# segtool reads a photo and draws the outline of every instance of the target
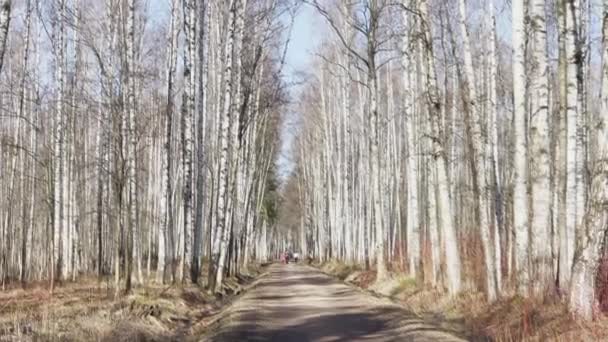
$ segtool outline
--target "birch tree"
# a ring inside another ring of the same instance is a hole
[[[184,27],[186,51],[184,55],[184,73],[185,87],[181,122],[182,154],[183,168],[184,172],[183,201],[183,239],[182,254],[180,260],[181,266],[179,272],[179,281],[183,281],[185,275],[187,274],[188,264],[191,260],[190,254],[190,237],[193,221],[193,173],[194,127],[193,123],[195,107],[196,85],[196,70],[194,66],[196,51],[196,13],[197,7],[194,0],[183,0],[183,9]]]
[[[221,286],[221,282],[223,278],[223,273],[224,261],[221,257],[222,249],[226,248],[228,241],[229,234],[226,225],[226,210],[228,178],[228,158],[229,138],[230,124],[235,119],[231,117],[232,73],[232,65],[233,61],[232,48],[233,48],[238,4],[241,0],[230,0],[228,7],[228,26],[226,32],[226,41],[224,57],[224,84],[223,93],[220,138],[220,150],[218,196],[216,211],[217,225],[214,241],[212,241],[212,267],[209,268],[209,287],[211,291],[215,291],[217,286]]]
[[[64,169],[63,171],[64,129],[63,99],[64,77],[63,66],[65,62],[65,53],[64,49],[65,35],[65,27],[63,19],[65,11],[65,0],[58,0],[57,5],[58,6],[57,30],[56,39],[54,47],[55,57],[55,80],[56,100],[54,120],[54,135],[53,174],[54,178],[53,189],[53,252],[51,274],[51,293],[55,280],[62,277],[62,271],[61,267],[63,255],[60,247],[62,243],[64,227],[63,206],[64,200],[63,195]]]
[[[546,4],[544,0],[533,0],[531,4],[530,14],[531,20],[530,24],[532,39],[531,63],[532,67],[530,90],[531,109],[530,134],[530,174],[532,195],[531,200],[532,221],[530,226],[532,239],[531,248],[533,252],[532,263],[535,272],[534,293],[540,296],[545,292],[552,282],[552,264],[551,245],[547,243],[551,238],[551,210],[550,164],[549,109],[547,50],[545,12]]]
[[[564,2],[565,28],[565,34],[566,74],[565,80],[566,94],[565,102],[566,110],[567,133],[566,176],[566,236],[562,237],[566,242],[566,248],[563,252],[565,255],[564,269],[559,269],[565,273],[564,278],[570,280],[570,275],[574,256],[576,228],[579,221],[578,212],[578,194],[580,194],[578,187],[577,175],[579,171],[577,161],[581,156],[579,153],[577,143],[577,135],[578,129],[577,122],[579,114],[577,105],[578,97],[578,85],[575,77],[578,69],[578,58],[576,46],[577,32],[576,23],[578,19],[577,10],[577,0],[569,0]]]
[[[207,10],[208,2],[204,0],[199,2],[198,14],[199,12],[198,59],[201,64],[199,67],[199,104],[197,130],[197,165],[198,171],[196,179],[196,208],[194,226],[194,233],[192,250],[191,273],[191,279],[193,283],[197,283],[200,273],[200,260],[202,252],[203,226],[203,211],[205,203],[205,179],[207,175],[205,168],[205,131],[207,108],[208,61],[207,57],[208,27]]]
[[[557,3],[558,25],[558,43],[559,47],[558,54],[559,119],[559,133],[556,145],[555,172],[556,186],[557,208],[558,214],[556,222],[559,234],[559,253],[558,268],[559,276],[558,283],[561,288],[568,287],[570,279],[572,246],[573,237],[569,231],[569,226],[567,223],[567,192],[568,174],[569,170],[567,166],[568,147],[570,143],[568,139],[567,112],[567,78],[566,33],[566,1],[562,0]]]
[[[432,155],[437,175],[437,186],[438,224],[442,229],[442,248],[446,255],[446,264],[447,286],[450,294],[457,294],[462,289],[460,256],[458,250],[456,232],[453,222],[453,215],[449,192],[450,188],[447,173],[447,155],[439,133],[441,118],[441,103],[439,99],[435,67],[431,30],[429,24],[428,4],[426,0],[420,0],[418,4],[420,13],[423,44],[423,65],[426,70],[424,82],[426,94],[425,98],[429,109],[429,119],[434,135],[432,147]]]
[[[472,141],[474,164],[474,178],[476,182],[477,203],[479,207],[477,211],[478,221],[483,248],[485,265],[487,294],[490,301],[495,301],[499,293],[497,286],[497,276],[495,266],[494,253],[494,249],[491,242],[490,229],[488,215],[488,200],[486,187],[488,186],[485,169],[485,158],[487,149],[484,145],[485,138],[482,136],[481,115],[478,104],[475,75],[473,66],[471,49],[469,35],[466,25],[467,12],[465,0],[460,0],[459,5],[460,17],[459,24],[463,41],[464,64],[466,77],[468,94],[467,99],[467,108],[469,111],[469,123],[471,134],[470,138]]]
[[[135,37],[135,0],[129,0],[127,5],[128,7],[126,27],[127,27],[126,47],[127,69],[127,111],[128,121],[127,125],[128,133],[127,164],[128,176],[128,233],[126,239],[127,250],[126,265],[126,292],[130,292],[131,288],[131,276],[133,264],[133,254],[134,234],[137,230],[137,214],[135,202],[137,194],[136,175],[137,167],[136,163],[137,141],[135,127],[135,67],[134,46],[136,42]]]
[[[525,8],[526,2],[522,0],[515,0],[513,4],[512,14],[513,36],[513,67],[514,120],[514,156],[513,207],[515,243],[515,262],[514,269],[517,289],[520,294],[527,295],[529,290],[530,283],[528,250],[529,246],[528,204],[527,189],[528,185],[527,170],[526,126],[526,79],[525,46],[526,37],[525,32]]]
[[[596,158],[592,175],[592,181],[590,201],[581,234],[579,234],[576,243],[577,249],[575,253],[569,299],[570,310],[575,314],[587,320],[594,318],[595,310],[597,304],[596,287],[596,278],[602,253],[602,246],[605,242],[606,228],[608,224],[608,213],[606,204],[608,200],[608,127],[607,122],[608,116],[608,1],[603,1],[602,14],[602,82],[600,96],[601,109],[598,123],[595,127],[597,137],[595,149]]]
[[[417,177],[417,162],[415,138],[415,120],[413,107],[411,103],[413,97],[410,91],[412,86],[410,82],[412,68],[411,61],[413,56],[408,54],[410,47],[409,32],[405,31],[403,37],[402,50],[403,85],[405,92],[403,99],[404,115],[406,120],[407,138],[407,178],[408,190],[406,222],[407,232],[407,248],[409,260],[409,271],[411,276],[415,276],[419,266],[420,254],[419,219]],[[403,10],[402,15],[403,23],[406,30],[409,29],[409,18],[410,14]],[[404,0],[401,5],[407,8],[409,2]]]
[[[160,228],[158,234],[158,254],[157,281],[161,283],[165,281],[165,269],[168,258],[169,264],[173,264],[172,249],[167,246],[173,242],[173,230],[171,227],[173,223],[172,189],[171,172],[172,168],[171,147],[173,128],[173,113],[174,105],[173,98],[176,67],[178,37],[177,12],[177,0],[172,1],[170,24],[167,38],[168,42],[166,80],[166,97],[163,136],[161,183],[161,189],[162,193],[160,203]]]
[[[11,8],[12,0],[4,0],[0,5],[0,66],[0,72],[2,69],[4,59],[4,55],[6,50],[6,44],[8,35],[11,16]]]
[[[494,216],[493,214],[494,232],[493,236],[494,242],[494,267],[496,274],[497,290],[502,291],[502,251],[501,230],[503,230],[503,195],[501,178],[499,174],[500,170],[498,147],[499,143],[498,138],[498,120],[500,108],[498,102],[498,87],[497,40],[495,6],[495,0],[487,2],[488,27],[490,28],[488,43],[488,107],[487,120],[488,144],[487,148],[488,152],[489,167],[487,167],[489,184],[486,188],[488,195],[489,207],[491,207],[492,197],[494,200]]]
[[[19,109],[18,116],[22,118],[25,114],[25,101],[26,83],[29,65],[29,58],[31,34],[32,17],[33,7],[30,0],[28,0],[26,5],[25,34],[22,76],[19,92]],[[26,220],[25,210],[26,212],[25,200],[23,206],[23,211],[21,253],[21,264],[20,281],[25,288],[26,282],[28,238],[29,232],[28,233],[29,224]],[[35,175],[35,163],[32,164],[33,170],[31,175],[33,180]],[[32,208],[34,207],[34,202],[33,200],[29,203]],[[28,221],[32,222],[34,220],[31,214]],[[36,144],[35,139],[31,146],[34,147]],[[10,1],[7,5],[10,12]],[[32,185],[32,193],[36,192]],[[32,124],[35,124],[35,120],[32,120]],[[24,170],[25,168],[25,158],[24,160]],[[25,191],[24,187],[21,191]]]

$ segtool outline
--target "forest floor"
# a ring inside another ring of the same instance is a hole
[[[452,330],[436,325],[434,320],[425,320],[386,299],[374,297],[342,282],[309,266],[276,264],[270,267],[268,273],[259,279],[255,286],[232,303],[222,315],[223,317],[201,337],[203,341],[257,341],[282,342],[335,341],[465,341]]]
[[[440,327],[457,332],[469,340],[478,341],[594,341],[608,341],[608,318],[599,312],[597,321],[591,322],[580,322],[573,319],[568,313],[566,306],[557,299],[551,297],[543,299],[524,299],[520,297],[505,298],[491,304],[487,303],[483,294],[478,292],[465,292],[455,297],[448,297],[442,292],[435,289],[421,288],[413,279],[394,273],[385,281],[379,284],[375,278],[375,271],[371,270],[366,271],[357,266],[333,262],[314,265],[319,269],[375,296],[389,299],[393,302],[421,319],[436,322]]]
[[[94,279],[81,279],[77,282],[66,283],[56,287],[51,297],[47,284],[31,285],[25,290],[18,288],[0,291],[0,341],[182,341],[190,338],[216,319],[225,306],[254,281],[255,277],[261,273],[263,268],[255,267],[250,269],[251,276],[227,279],[225,289],[226,295],[222,297],[211,295],[199,287],[192,285],[179,286],[171,285],[148,285],[136,287],[130,295],[125,295],[115,298],[113,288],[106,282],[99,283]]]

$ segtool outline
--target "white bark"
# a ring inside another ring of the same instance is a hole
[[[487,295],[489,301],[493,301],[497,299],[499,292],[497,286],[494,253],[494,248],[491,242],[489,221],[488,216],[488,192],[486,188],[488,185],[486,177],[485,166],[486,147],[484,145],[484,141],[481,124],[482,119],[477,97],[475,74],[468,30],[466,24],[467,13],[465,0],[459,0],[459,9],[460,15],[459,24],[463,41],[464,66],[467,83],[468,95],[467,99],[468,103],[471,136],[475,165],[474,175],[476,175],[477,185],[477,201],[478,205],[477,214],[484,256]]]
[[[372,191],[375,238],[375,253],[377,268],[377,281],[381,281],[387,277],[387,269],[385,257],[385,241],[383,215],[383,211],[381,199],[380,166],[381,161],[379,148],[379,133],[380,125],[378,115],[378,84],[376,64],[377,44],[376,37],[378,25],[379,8],[376,0],[370,0],[369,7],[372,14],[370,17],[370,24],[371,29],[367,38],[367,58],[368,76],[367,81],[368,89],[369,113],[371,124],[370,147],[371,158],[370,167],[370,171]]]
[[[488,125],[487,129],[489,137],[488,156],[492,164],[488,167],[489,173],[488,180],[492,179],[492,187],[488,186],[488,199],[492,198],[490,194],[493,194],[494,202],[494,215],[492,215],[494,223],[493,237],[494,243],[494,268],[496,271],[496,280],[499,291],[502,289],[502,247],[500,230],[502,229],[503,215],[503,205],[502,186],[499,174],[499,167],[500,169],[498,150],[498,115],[499,109],[498,102],[498,91],[497,86],[498,74],[496,36],[496,26],[495,5],[494,0],[488,1],[488,18],[490,30],[489,34],[488,65],[489,69],[488,96]],[[488,206],[492,207],[489,201]],[[489,189],[493,187],[493,191]]]
[[[545,0],[532,0],[530,12],[532,42],[531,65],[531,81],[529,98],[531,102],[530,143],[530,159],[531,201],[532,220],[530,228],[531,234],[532,266],[534,270],[534,280],[533,292],[539,297],[552,285],[552,272],[551,237],[551,200],[550,167],[549,108],[546,26]]]
[[[207,108],[207,88],[208,70],[207,55],[208,30],[207,26],[209,21],[207,18],[207,1],[203,0],[199,2],[199,28],[198,43],[199,75],[199,101],[197,132],[197,159],[196,202],[194,226],[194,234],[192,250],[191,273],[191,279],[193,283],[197,283],[200,271],[200,259],[202,251],[203,228],[204,224],[203,213],[206,198],[205,179],[207,175],[205,157],[205,135]]]
[[[565,0],[565,19],[566,27],[565,48],[567,64],[566,76],[565,80],[566,84],[566,106],[567,138],[566,170],[567,174],[566,179],[566,223],[565,236],[561,236],[566,243],[562,252],[565,256],[564,264],[565,268],[559,270],[564,273],[563,279],[570,279],[571,268],[574,258],[575,238],[576,228],[581,219],[578,216],[580,204],[578,202],[580,192],[578,188],[579,176],[578,161],[580,157],[577,144],[577,135],[578,129],[577,124],[579,115],[577,106],[578,96],[578,88],[576,76],[578,69],[578,59],[576,46],[577,34],[576,24],[578,19],[577,12],[578,5],[578,0]]]
[[[432,286],[437,286],[440,278],[441,264],[441,260],[440,256],[441,252],[441,248],[439,238],[439,227],[437,221],[437,171],[433,162],[429,162],[428,165],[426,186],[427,188],[428,214],[428,222],[427,227],[429,239],[429,244],[431,260],[431,273],[429,276]]]
[[[237,9],[237,3],[243,0],[230,0],[229,5],[228,19],[227,23],[224,68],[224,81],[222,114],[220,118],[221,122],[220,139],[219,177],[218,184],[218,196],[216,212],[217,220],[217,230],[213,244],[213,249],[212,254],[214,267],[210,267],[210,291],[218,291],[221,285],[223,279],[224,263],[221,253],[225,253],[227,247],[229,235],[229,230],[226,226],[227,218],[227,189],[229,180],[228,173],[228,154],[230,125],[234,118],[231,118],[232,92],[232,61],[233,57],[232,52],[234,41],[236,13]]]
[[[168,35],[167,68],[166,80],[167,84],[167,98],[165,112],[163,135],[163,147],[161,153],[161,189],[162,193],[160,201],[160,228],[158,234],[158,264],[156,281],[163,284],[165,280],[165,269],[167,262],[167,257],[172,255],[172,253],[167,253],[167,243],[172,241],[172,229],[168,228],[173,225],[172,214],[172,188],[171,173],[172,155],[171,151],[173,111],[173,94],[174,80],[176,68],[178,30],[177,19],[177,0],[172,0],[170,27]],[[174,261],[172,257],[168,260],[170,264]]]
[[[420,246],[418,196],[418,187],[417,176],[418,172],[416,148],[415,133],[415,120],[413,107],[411,103],[412,98],[411,93],[412,86],[410,81],[412,69],[411,62],[412,56],[407,54],[410,49],[409,33],[404,31],[404,37],[402,43],[401,59],[402,65],[404,94],[403,95],[404,116],[406,121],[407,147],[406,173],[407,181],[407,197],[406,234],[410,276],[415,276],[419,267],[420,261]],[[402,11],[402,17],[405,27],[408,27],[408,12]],[[401,2],[405,6],[408,1],[404,0]]]
[[[11,16],[11,6],[12,0],[4,0],[0,2],[0,73],[2,70],[6,48],[6,44],[8,35]]]
[[[183,184],[182,194],[183,198],[183,237],[182,254],[180,260],[180,267],[178,277],[179,281],[183,281],[187,273],[189,266],[191,250],[190,241],[193,216],[193,160],[194,138],[193,122],[195,107],[196,85],[195,81],[196,77],[196,69],[194,64],[196,52],[196,8],[194,0],[183,0],[183,14],[186,50],[184,57],[184,76],[185,84],[181,123],[182,127],[181,134],[182,142]]]
[[[53,192],[53,252],[51,272],[51,290],[52,292],[54,279],[61,277],[61,273],[62,256],[60,247],[62,243],[64,227],[63,206],[64,201],[63,194],[64,175],[63,171],[64,131],[63,95],[64,87],[64,75],[63,68],[65,61],[64,41],[65,39],[65,27],[63,19],[65,11],[65,0],[59,0],[58,24],[55,46],[55,81],[56,101],[55,108],[53,165],[54,169],[53,173],[54,177]]]
[[[25,29],[24,54],[22,72],[23,73],[21,81],[19,99],[19,117],[25,116],[26,78],[29,66],[28,64],[29,56],[31,25],[32,6],[30,1],[27,1],[25,25]],[[20,279],[21,283],[25,285],[26,281],[28,228],[34,218],[31,213],[29,217],[30,223],[26,222],[26,213],[25,197],[23,201],[21,248]],[[32,136],[37,136],[36,127],[30,127],[31,142],[30,149],[35,152],[36,142]],[[26,168],[25,158],[22,156],[23,160],[22,167],[22,190],[25,196],[25,191],[24,172]],[[31,188],[32,200],[29,205],[34,208],[35,189],[33,182]],[[31,166],[33,170],[30,175],[30,179],[34,180],[36,166],[35,159]],[[32,118],[31,125],[35,125],[36,119]],[[10,2],[8,5],[10,12]],[[0,27],[3,25],[0,22]],[[35,114],[31,113],[32,116]]]
[[[576,72],[568,75],[568,79],[575,83],[577,88],[577,94],[576,101],[571,104],[576,107],[577,112],[576,131],[576,228],[575,237],[581,232],[586,210],[587,192],[587,107],[587,92],[588,76],[586,59],[587,47],[586,49],[587,35],[588,9],[588,0],[571,0],[571,4],[567,6],[572,10],[572,19],[573,29],[576,33],[574,44],[575,54]]]
[[[515,243],[515,262],[514,269],[517,288],[519,293],[523,295],[528,294],[530,284],[528,246],[529,246],[527,181],[526,115],[526,96],[525,92],[526,86],[525,45],[526,40],[524,19],[525,11],[525,0],[514,0],[512,4],[513,46],[513,81],[514,103],[514,171],[513,208]]]
[[[606,228],[608,223],[608,167],[608,0],[603,0],[602,76],[601,97],[599,121],[595,127],[596,140],[595,153],[596,158],[592,175],[591,196],[582,234],[578,235],[576,255],[572,272],[572,280],[570,290],[569,302],[570,310],[575,314],[587,320],[593,319],[596,313],[597,301],[595,290],[596,278],[603,245],[605,241]]]
[[[131,280],[133,264],[133,250],[135,237],[135,232],[137,232],[137,209],[136,204],[137,192],[137,184],[136,180],[137,174],[136,156],[137,150],[137,140],[135,128],[135,60],[134,52],[135,38],[135,0],[128,0],[126,53],[127,55],[127,66],[128,70],[127,77],[127,113],[123,114],[128,116],[127,128],[128,132],[127,163],[128,215],[128,223],[126,260],[127,264],[126,281],[126,291],[131,291]]]
[[[556,184],[555,195],[557,203],[557,217],[556,224],[557,228],[554,233],[558,233],[559,241],[559,254],[558,269],[559,277],[558,281],[559,287],[563,289],[569,286],[571,266],[570,256],[572,252],[570,241],[573,241],[573,236],[569,236],[567,224],[567,200],[566,196],[567,174],[567,153],[568,147],[567,136],[567,70],[566,39],[567,33],[565,12],[566,0],[559,0],[557,4],[558,6],[558,27],[559,47],[558,76],[559,98],[559,129],[556,147],[555,170],[555,178]]]
[[[449,180],[447,176],[447,157],[445,148],[442,142],[438,137],[440,133],[441,115],[441,103],[439,99],[432,43],[432,37],[429,25],[429,17],[427,0],[420,0],[419,5],[424,42],[423,63],[426,69],[424,82],[431,126],[434,133],[432,154],[437,172],[437,193],[438,217],[438,226],[442,228],[442,247],[445,252],[446,262],[446,280],[449,293],[453,295],[459,292],[462,288],[461,265],[457,242],[457,235],[453,222]]]

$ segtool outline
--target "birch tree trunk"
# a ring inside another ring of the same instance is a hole
[[[439,240],[439,228],[437,220],[437,171],[433,162],[425,163],[428,165],[427,170],[426,183],[428,210],[428,219],[427,228],[429,241],[429,245],[431,261],[431,273],[428,277],[432,286],[435,287],[438,285],[441,275],[441,256],[440,258],[441,248]],[[430,129],[430,124],[426,126]]]
[[[577,107],[578,95],[578,87],[576,77],[578,66],[578,58],[576,46],[577,34],[576,23],[578,19],[577,12],[577,0],[565,0],[565,13],[566,31],[565,44],[567,67],[565,80],[566,84],[566,118],[567,126],[566,185],[566,234],[562,237],[567,243],[567,247],[563,252],[566,256],[564,263],[567,267],[559,270],[565,273],[563,278],[569,279],[574,258],[575,240],[576,228],[579,221],[578,212],[578,195],[579,191],[578,186],[577,175],[578,169],[577,164],[577,160],[580,156],[577,150],[577,121],[580,114]]]
[[[379,18],[379,8],[376,0],[369,0],[370,20],[370,30],[367,40],[368,86],[369,112],[371,123],[370,147],[371,159],[370,165],[371,185],[373,188],[373,208],[375,236],[375,249],[377,268],[377,282],[384,280],[388,274],[385,257],[385,241],[383,219],[383,210],[381,202],[380,183],[380,153],[378,148],[379,142],[379,132],[378,103],[377,99],[378,93],[378,84],[376,64],[377,44],[376,38]]]
[[[608,224],[608,102],[608,0],[603,0],[602,51],[602,82],[600,98],[601,102],[599,121],[595,126],[597,143],[595,153],[596,158],[592,175],[591,196],[582,234],[578,234],[574,264],[572,270],[572,280],[570,289],[569,302],[570,310],[575,314],[585,319],[590,320],[595,316],[597,305],[597,298],[595,292],[596,278],[601,258],[602,246],[605,241],[606,228]]]
[[[420,248],[418,196],[418,186],[417,177],[418,171],[415,138],[415,120],[413,107],[411,103],[412,97],[410,91],[412,87],[410,81],[412,69],[411,62],[412,56],[407,53],[410,49],[409,33],[406,31],[403,36],[401,61],[403,70],[403,84],[404,92],[403,97],[404,115],[406,122],[407,146],[407,159],[406,164],[407,190],[408,196],[407,201],[406,230],[408,259],[410,276],[416,276],[420,261]],[[407,31],[409,27],[408,13],[404,10],[402,13],[402,19]],[[402,0],[403,6],[408,6],[408,0]]]
[[[136,164],[137,140],[135,128],[135,60],[134,56],[135,34],[135,0],[128,0],[126,53],[127,55],[127,91],[128,139],[127,157],[128,210],[128,229],[126,245],[127,250],[126,260],[127,264],[126,277],[126,286],[125,290],[128,294],[131,290],[131,280],[133,264],[133,254],[134,234],[137,230],[137,210],[136,206],[137,188],[136,178],[137,174]]]
[[[3,67],[4,57],[6,49],[6,44],[8,35],[11,16],[11,8],[12,0],[3,0],[0,4],[0,73]]]
[[[181,121],[182,125],[181,135],[182,141],[182,157],[184,177],[183,178],[183,239],[182,254],[180,260],[180,268],[178,274],[178,280],[182,282],[187,273],[188,264],[191,260],[190,253],[190,232],[192,228],[193,210],[192,200],[193,190],[193,150],[194,146],[193,131],[193,120],[195,108],[196,85],[195,81],[196,71],[194,63],[196,51],[196,8],[194,0],[183,0],[184,26],[186,50],[184,56],[184,98],[182,106],[182,117]]]
[[[525,46],[526,37],[525,28],[525,0],[514,0],[512,4],[513,46],[513,82],[514,104],[514,171],[513,208],[515,243],[515,262],[514,269],[517,289],[520,294],[524,296],[528,294],[530,284],[528,247],[529,249],[528,228],[527,165],[526,130],[526,79]]]
[[[568,79],[575,83],[577,90],[576,98],[572,105],[576,107],[577,114],[576,125],[576,218],[575,239],[578,239],[578,234],[582,233],[586,208],[587,192],[587,105],[586,95],[587,89],[586,49],[587,33],[588,11],[587,0],[570,0],[570,4],[568,7],[572,12],[574,55],[572,62],[576,65],[574,72],[568,74]]]
[[[459,24],[464,46],[463,50],[465,71],[467,82],[468,98],[467,96],[470,124],[474,163],[473,176],[477,183],[476,188],[476,194],[478,206],[477,214],[484,255],[486,278],[486,288],[488,300],[491,302],[497,299],[499,292],[497,285],[494,253],[494,249],[491,242],[489,221],[488,216],[488,199],[487,182],[485,168],[485,152],[487,149],[484,145],[484,140],[481,124],[481,113],[478,103],[474,69],[473,65],[471,48],[468,30],[466,24],[467,13],[465,0],[459,0],[459,5],[460,17]]]
[[[497,46],[496,42],[497,38],[496,27],[495,5],[494,0],[488,1],[488,18],[490,30],[489,35],[489,58],[488,106],[488,125],[487,129],[489,137],[488,156],[492,164],[488,167],[489,175],[487,179],[491,180],[492,192],[488,186],[488,198],[494,198],[494,213],[493,217],[494,225],[494,255],[497,287],[500,292],[502,289],[502,256],[501,231],[503,228],[503,197],[502,184],[499,173],[500,168],[498,150],[498,112],[499,112],[497,83],[498,78],[497,51]],[[455,119],[452,118],[452,125]]]
[[[534,280],[533,293],[538,296],[542,296],[551,284],[553,279],[552,272],[552,261],[551,244],[547,243],[551,240],[551,200],[550,167],[549,108],[546,27],[545,0],[532,0],[530,11],[530,23],[532,39],[531,68],[531,80],[529,97],[531,104],[530,141],[530,174],[532,195],[531,199],[532,209],[531,235],[532,265],[534,272]]]
[[[202,242],[203,236],[203,211],[206,199],[205,178],[207,174],[205,158],[205,131],[207,107],[207,91],[208,65],[206,52],[208,31],[207,26],[208,22],[207,15],[207,1],[201,0],[199,3],[199,19],[198,52],[198,57],[200,65],[199,80],[199,104],[197,130],[197,166],[198,170],[196,182],[196,208],[194,226],[194,234],[191,267],[191,281],[196,284],[200,275],[201,250],[203,246]]]
[[[559,252],[558,271],[559,275],[558,284],[561,289],[566,289],[569,285],[570,279],[572,246],[570,242],[575,238],[569,234],[567,222],[567,181],[569,173],[567,167],[569,142],[568,141],[567,114],[567,75],[568,67],[566,51],[567,30],[566,29],[566,0],[559,0],[557,4],[558,8],[558,45],[559,43],[558,68],[559,106],[559,134],[556,145],[555,173],[556,183],[557,208],[558,212],[556,226],[559,233]]]
[[[30,0],[28,0],[26,5],[25,34],[23,63],[22,72],[22,76],[20,88],[19,103],[19,111],[18,115],[22,118],[25,114],[26,78],[28,74],[29,62],[29,50],[31,26],[31,17],[33,8]],[[24,198],[23,211],[21,253],[21,263],[20,282],[24,288],[26,284],[27,252],[28,222],[26,222],[26,209],[25,200]],[[31,134],[36,134],[36,128],[30,129]],[[35,193],[34,183],[32,183],[32,193]],[[25,196],[25,187],[22,186],[23,195]],[[24,161],[22,174],[26,169]],[[34,201],[31,201],[30,205],[34,207]],[[32,166],[35,171],[35,161]],[[35,141],[34,140],[33,146],[35,150]],[[36,123],[33,119],[31,124]],[[10,12],[10,2],[8,5]],[[33,221],[33,216],[29,218]],[[31,177],[33,182],[34,177]],[[2,25],[0,22],[0,28]]]
[[[97,236],[97,270],[98,282],[101,283],[104,271],[103,266],[103,241],[104,193],[107,177],[106,178],[108,163],[107,159],[108,153],[109,134],[106,133],[109,131],[109,109],[107,104],[104,104],[103,109],[103,113],[99,120],[97,136],[97,185],[96,204],[97,210],[96,214]],[[107,78],[106,74],[101,76]],[[109,83],[104,79],[105,84]],[[102,98],[100,102],[106,100]],[[106,87],[106,93],[108,90]]]
[[[173,224],[172,188],[171,173],[172,168],[171,147],[173,124],[173,114],[174,106],[173,97],[176,67],[178,36],[179,29],[177,23],[177,6],[178,0],[172,0],[170,28],[168,35],[168,40],[169,44],[168,51],[166,80],[167,84],[167,97],[165,105],[165,112],[163,136],[163,141],[161,169],[161,189],[162,193],[160,201],[160,228],[158,234],[158,253],[157,282],[164,283],[166,279],[166,270],[167,258],[171,266],[173,262],[172,248],[167,248],[168,243],[172,243],[173,229],[171,228]]]
[[[429,118],[434,135],[432,155],[437,173],[437,194],[438,226],[442,228],[442,247],[445,252],[446,262],[446,276],[448,291],[453,295],[459,292],[462,288],[460,256],[458,250],[456,231],[453,222],[449,180],[447,174],[447,156],[444,144],[444,140],[440,138],[441,112],[441,103],[439,99],[432,42],[432,36],[429,25],[428,0],[419,0],[418,4],[420,13],[423,44],[423,64],[426,69],[424,82],[426,94],[426,99],[429,110]]]
[[[228,243],[229,232],[226,226],[227,216],[227,210],[226,205],[227,201],[228,173],[228,150],[230,125],[234,118],[231,118],[232,92],[232,50],[234,42],[235,26],[237,3],[243,0],[230,0],[228,5],[229,10],[228,14],[224,63],[224,85],[222,103],[223,103],[222,112],[220,119],[221,124],[220,137],[220,154],[219,165],[218,196],[216,212],[217,222],[217,226],[214,240],[212,246],[212,261],[209,270],[209,287],[210,291],[215,292],[221,288],[221,282],[223,278],[224,266],[224,262],[220,256],[222,249],[225,249]]]
[[[61,278],[62,270],[61,271],[62,258],[61,247],[63,238],[62,233],[64,229],[63,204],[63,185],[64,181],[63,177],[64,125],[63,102],[64,76],[63,68],[65,61],[64,43],[65,39],[64,15],[65,11],[65,0],[58,0],[59,9],[57,23],[57,32],[55,46],[55,57],[56,65],[55,80],[56,100],[55,109],[53,167],[53,229],[53,251],[51,273],[51,294],[53,291],[56,278]]]

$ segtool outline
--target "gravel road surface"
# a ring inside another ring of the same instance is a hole
[[[355,341],[464,341],[459,338],[424,321],[400,307],[385,300],[377,298],[350,287],[311,267],[292,264],[271,266],[268,273],[262,277],[256,285],[233,303],[215,326],[210,327],[213,332],[201,340],[206,341],[256,341],[295,342],[316,341],[320,342]]]

